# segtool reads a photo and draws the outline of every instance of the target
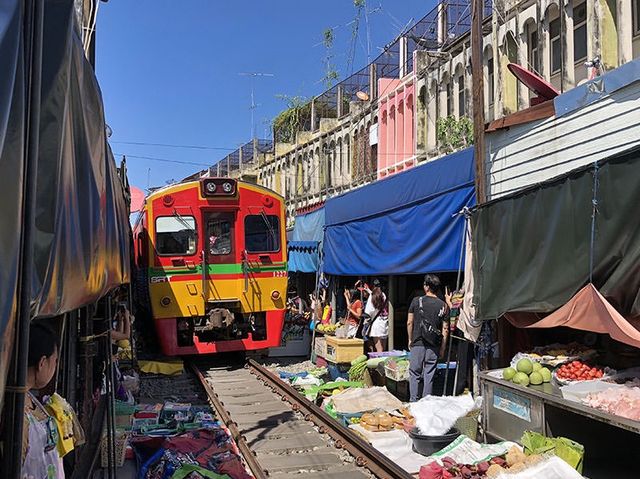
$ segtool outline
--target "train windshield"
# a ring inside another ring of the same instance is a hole
[[[277,216],[261,214],[262,215],[249,215],[245,217],[245,248],[249,253],[277,252],[280,248],[279,220]]]
[[[208,229],[209,251],[210,255],[221,256],[230,254],[232,251],[232,228],[230,219],[226,218],[212,216],[208,221]]]
[[[156,220],[156,250],[159,255],[191,255],[195,253],[197,240],[196,237],[196,224],[194,216],[185,216],[175,215],[177,216],[158,217]]]

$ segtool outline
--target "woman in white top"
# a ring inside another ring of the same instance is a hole
[[[388,329],[388,312],[386,295],[382,291],[377,281],[375,281],[373,290],[369,290],[369,296],[365,308],[365,313],[369,315],[373,321],[369,332],[370,344],[371,349],[375,352],[382,352],[387,349]]]

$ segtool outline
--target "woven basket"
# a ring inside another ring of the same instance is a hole
[[[456,421],[455,427],[463,434],[475,441],[477,437],[478,429],[478,420],[481,410],[475,410],[470,412],[466,416],[458,418]]]
[[[129,432],[116,431],[115,454],[116,466],[120,467],[124,465],[126,454],[126,448],[129,437]],[[103,435],[101,442],[101,464],[102,468],[108,468],[108,450],[107,435]]]

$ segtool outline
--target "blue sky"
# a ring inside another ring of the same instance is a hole
[[[103,92],[107,122],[113,130],[111,142],[114,153],[127,155],[131,183],[139,187],[159,186],[172,179],[178,180],[215,162],[251,138],[250,94],[251,80],[238,74],[242,72],[264,72],[276,75],[254,80],[257,108],[255,115],[257,137],[268,135],[268,122],[285,107],[278,94],[309,97],[322,92],[326,50],[322,43],[322,32],[327,28],[334,28],[333,60],[342,79],[346,76],[353,22],[356,12],[352,0],[250,0],[246,2],[214,0],[111,0],[100,5],[97,27],[97,74]],[[404,25],[425,15],[435,4],[435,0],[368,0],[371,57],[375,58],[385,44],[394,39]],[[367,64],[367,36],[364,15],[360,26],[354,61],[355,70]],[[154,146],[150,143],[159,144],[208,146],[216,149],[195,149]],[[135,157],[149,157],[170,160],[165,162]]]

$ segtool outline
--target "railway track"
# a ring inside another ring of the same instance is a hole
[[[192,369],[202,384],[212,405],[231,432],[253,475],[258,479],[291,479],[302,476],[306,479],[379,478],[389,479],[413,477],[350,430],[342,426],[266,368],[250,359],[245,366],[204,366],[200,364],[191,364]]]

